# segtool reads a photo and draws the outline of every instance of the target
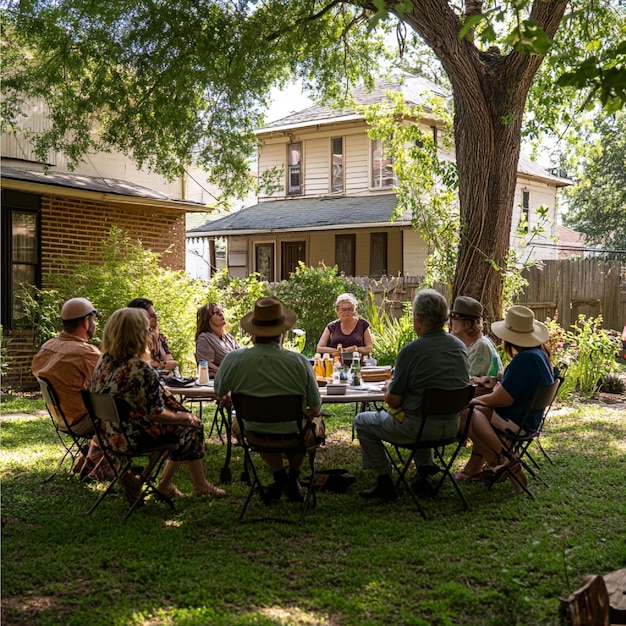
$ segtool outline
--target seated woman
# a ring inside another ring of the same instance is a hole
[[[150,323],[150,331],[148,335],[148,343],[147,347],[150,355],[150,363],[155,369],[170,372],[174,371],[177,367],[178,363],[173,357],[167,341],[167,337],[160,331],[158,324],[158,315],[155,309],[152,301],[146,298],[136,298],[126,305],[131,308],[141,308],[147,312]]]
[[[214,378],[224,357],[230,352],[241,347],[232,334],[228,333],[228,328],[223,311],[216,303],[209,303],[199,308],[197,312],[196,341],[196,348],[195,352],[196,362],[207,361],[210,377]]]
[[[207,481],[204,475],[202,459],[205,453],[204,434],[201,420],[171,398],[166,398],[155,369],[142,359],[145,353],[147,338],[150,331],[148,314],[141,308],[124,308],[113,312],[104,329],[102,341],[102,355],[95,368],[91,386],[92,391],[111,394],[125,402],[129,413],[121,418],[127,420],[126,431],[131,440],[140,444],[177,441],[179,445],[167,461],[156,489],[172,499],[183,495],[171,482],[181,462],[187,463],[193,484],[194,496],[211,496],[217,498],[225,496],[225,492]],[[104,421],[101,425],[101,435],[113,452],[123,452],[124,441],[113,424]],[[140,486],[126,480],[121,483],[131,492]],[[166,400],[173,408],[166,407]]]
[[[368,322],[356,315],[357,301],[354,295],[350,293],[343,293],[338,296],[335,303],[335,307],[338,313],[338,319],[328,324],[325,329],[317,345],[316,351],[322,355],[326,353],[332,354],[336,352],[338,345],[342,344],[343,352],[348,354],[357,352],[361,355],[361,359],[372,352],[372,339]]]
[[[491,327],[492,332],[504,341],[504,349],[512,359],[505,371],[501,382],[497,384],[492,393],[475,398],[471,402],[474,406],[469,432],[469,436],[473,443],[473,454],[463,472],[468,479],[480,473],[485,462],[491,466],[489,476],[497,478],[502,472],[503,466],[508,465],[521,483],[526,484],[527,480],[519,463],[503,455],[504,448],[491,425],[517,433],[521,431],[521,422],[528,410],[535,390],[554,383],[554,373],[546,343],[550,335],[545,325],[535,320],[533,311],[527,307],[515,305],[507,311],[505,320],[494,322]],[[532,421],[526,425],[530,430],[538,428],[541,420],[541,410],[532,415]],[[517,492],[521,491],[519,485],[511,479]]]
[[[485,391],[492,389],[496,382],[495,378],[501,379],[503,368],[498,351],[489,337],[483,334],[483,307],[477,300],[466,296],[460,296],[455,299],[450,316],[450,331],[462,341],[467,347],[470,371],[470,383],[483,387]],[[497,356],[498,368],[498,376],[494,378],[488,376],[493,355]]]

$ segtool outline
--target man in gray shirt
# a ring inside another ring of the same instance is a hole
[[[398,355],[394,370],[394,375],[388,387],[384,387],[385,401],[391,410],[359,413],[355,418],[355,429],[361,446],[363,467],[374,471],[377,477],[376,486],[358,493],[365,498],[379,498],[385,500],[393,500],[396,494],[391,474],[391,466],[386,456],[383,441],[399,443],[411,443],[415,441],[422,423],[421,411],[424,391],[429,388],[457,389],[467,387],[469,379],[469,367],[466,347],[459,339],[443,329],[449,314],[448,303],[442,295],[431,289],[424,289],[417,294],[413,302],[413,325],[418,338],[404,347]],[[423,435],[426,439],[457,433],[459,424],[459,414],[453,414],[427,423]],[[429,476],[439,470],[433,464],[432,450],[425,449],[417,452],[415,459],[418,471],[415,487],[421,491],[429,484]]]

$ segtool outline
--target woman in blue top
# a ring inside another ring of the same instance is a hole
[[[475,405],[470,426],[470,437],[473,443],[473,455],[463,473],[470,478],[479,473],[485,462],[491,465],[491,470],[498,474],[499,465],[516,462],[501,455],[505,449],[490,424],[502,430],[509,429],[515,433],[520,432],[523,419],[528,410],[535,391],[554,382],[554,374],[549,352],[545,344],[550,336],[545,325],[535,320],[533,311],[526,307],[516,305],[509,309],[504,320],[491,324],[492,333],[504,341],[504,351],[512,358],[501,380],[492,393],[475,398],[470,403]],[[531,431],[539,427],[542,411],[537,411],[523,424],[524,430]],[[518,462],[515,475],[526,485],[526,478]],[[522,489],[512,481],[518,492]]]

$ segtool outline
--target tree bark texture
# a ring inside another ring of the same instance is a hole
[[[514,198],[521,139],[521,125],[528,92],[543,57],[512,52],[503,56],[498,50],[480,51],[470,39],[458,39],[462,24],[447,0],[412,0],[412,11],[403,15],[404,21],[414,29],[437,55],[451,81],[455,108],[454,125],[456,159],[459,175],[459,193],[461,224],[461,240],[453,287],[453,296],[467,295],[480,300],[485,309],[485,319],[490,322],[502,318],[502,286],[507,252],[509,248]],[[553,38],[563,17],[568,1],[535,0],[530,17],[544,30],[549,39]]]

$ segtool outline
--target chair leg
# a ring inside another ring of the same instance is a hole
[[[310,471],[311,473],[309,482],[307,488],[306,496],[302,505],[300,520],[300,524],[304,524],[305,517],[310,501],[313,500],[313,506],[315,507],[317,503],[314,488],[316,470],[315,469],[315,452],[308,452],[309,464]]]
[[[393,469],[398,475],[395,485],[396,490],[400,484],[404,485],[417,508],[423,518],[427,519],[426,514],[409,482],[406,478],[406,474],[414,458],[415,452],[412,452],[406,461],[403,460],[397,448],[395,448],[397,454],[403,467],[401,469],[398,464],[385,445],[384,449],[388,459]]]
[[[444,449],[435,448],[435,455],[442,468],[443,474],[435,486],[434,495],[436,496],[441,488],[447,476],[450,480],[455,490],[462,501],[465,510],[469,510],[470,506],[465,496],[459,486],[451,471],[452,466],[460,451],[461,446],[459,444],[447,464],[444,459]]]
[[[152,493],[156,495],[160,501],[165,502],[172,510],[176,510],[172,499],[159,492],[158,491],[154,482],[154,477],[158,475],[169,454],[169,450],[165,450],[150,455],[148,464],[143,471],[141,476],[144,482],[144,485],[139,495],[129,508],[123,518],[125,522],[139,504],[143,502],[148,494]]]

